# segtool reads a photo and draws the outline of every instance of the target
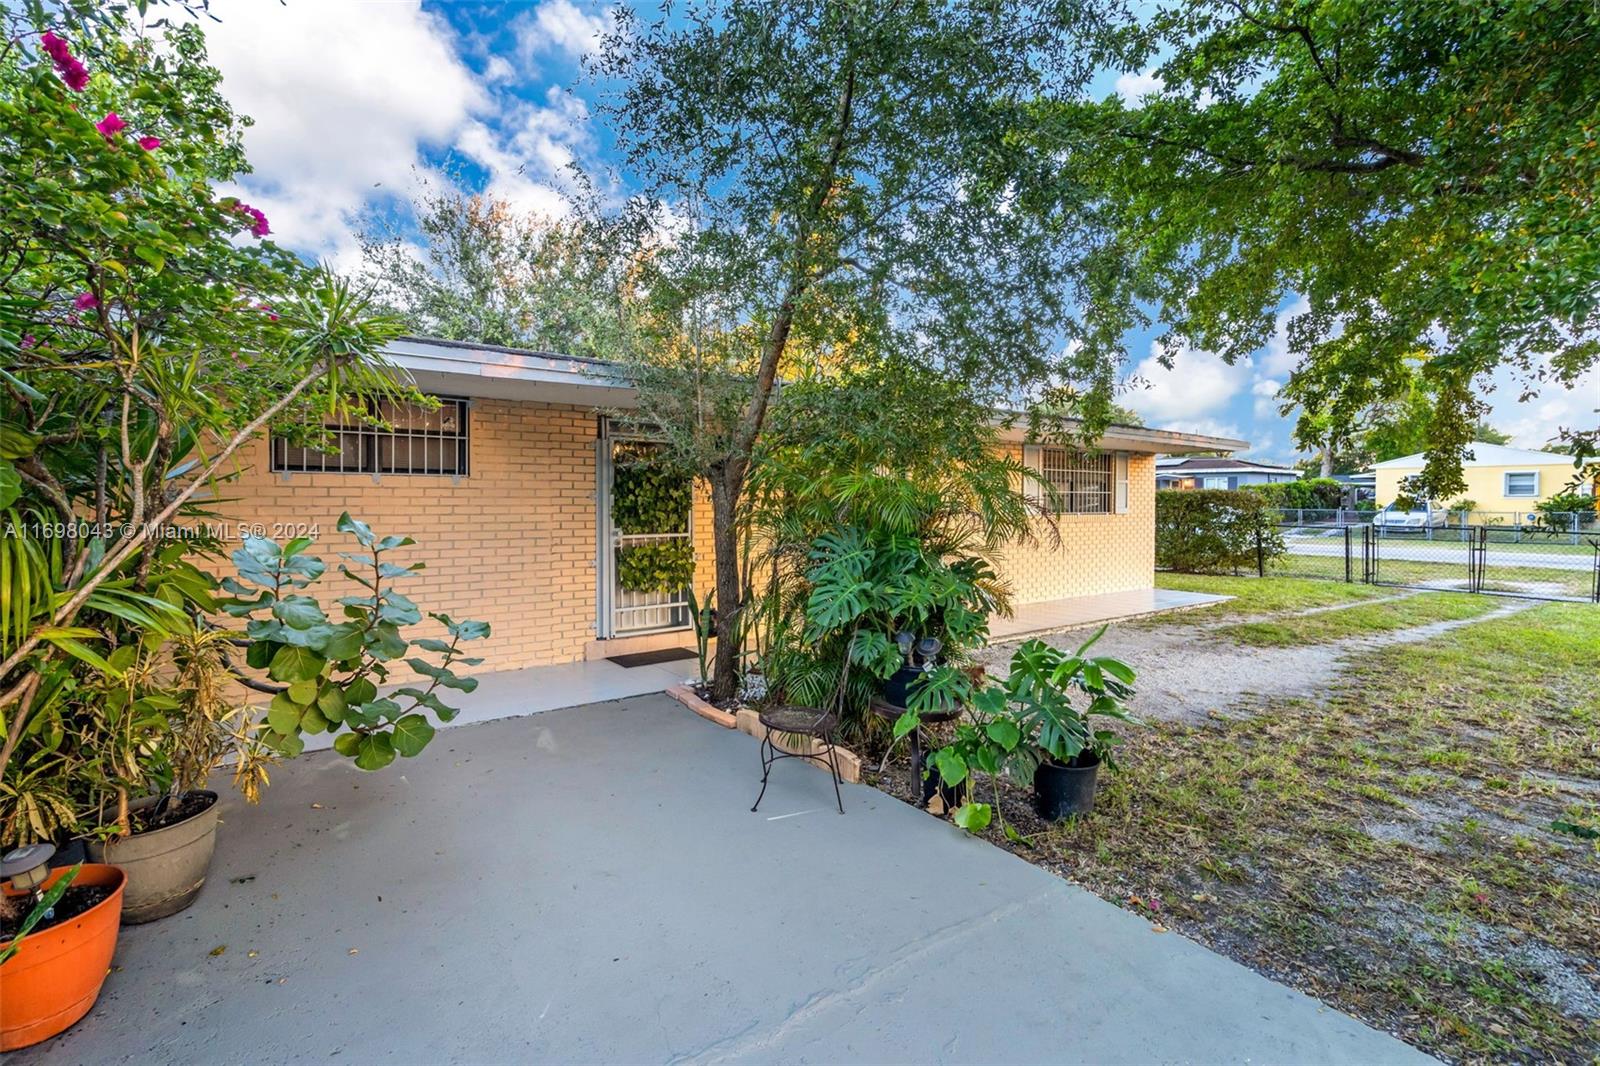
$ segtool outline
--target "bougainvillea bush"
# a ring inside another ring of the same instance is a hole
[[[223,498],[243,445],[271,426],[300,427],[363,417],[372,394],[416,394],[397,385],[380,352],[401,324],[372,310],[364,293],[272,244],[270,219],[259,208],[217,191],[247,169],[240,139],[244,124],[223,98],[198,25],[149,9],[136,26],[122,6],[79,1],[46,7],[34,2],[0,13],[0,392],[0,726],[0,834],[6,842],[47,837],[72,828],[109,791],[145,786],[144,761],[159,758],[168,723],[198,709],[181,701],[226,699],[226,689],[210,684],[168,692],[127,692],[126,664],[208,629],[219,591],[204,564],[226,552],[207,502]],[[104,713],[107,706],[137,710],[137,721]],[[200,718],[221,719],[209,705]]]

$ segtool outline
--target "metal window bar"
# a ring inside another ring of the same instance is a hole
[[[390,401],[369,401],[369,412],[392,426],[388,431],[371,426],[335,423],[324,426],[334,435],[329,450],[294,445],[275,433],[270,440],[270,468],[273,472],[354,473],[465,477],[469,471],[469,402],[462,398],[434,397],[440,401],[438,408]]]
[[[1041,456],[1041,476],[1051,488],[1049,504],[1057,514],[1112,514],[1114,495],[1112,454],[1106,452],[1094,454],[1059,448],[1043,448]]]

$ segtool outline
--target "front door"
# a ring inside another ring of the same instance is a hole
[[[691,620],[688,597],[694,570],[694,552],[691,532],[692,478],[662,462],[660,446],[650,441],[616,434],[606,420],[601,421],[597,486],[599,544],[597,634],[603,639],[690,628]]]

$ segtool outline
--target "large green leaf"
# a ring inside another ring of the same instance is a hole
[[[367,771],[376,771],[390,764],[396,757],[395,747],[389,735],[385,733],[364,735],[357,745],[355,763],[358,768]]]
[[[407,714],[395,722],[392,742],[395,749],[402,756],[411,757],[419,754],[434,736],[435,730],[425,717],[419,714]]]
[[[310,596],[297,594],[283,597],[274,604],[272,609],[274,616],[290,627],[299,630],[305,630],[328,621],[326,616],[317,601]]]
[[[319,677],[327,661],[314,651],[308,648],[284,645],[274,654],[268,669],[269,677],[277,681],[290,682],[314,679]]]
[[[287,736],[296,732],[299,727],[304,706],[296,703],[288,693],[278,693],[273,698],[268,708],[266,719],[269,726],[274,732]]]
[[[988,804],[983,803],[969,802],[957,808],[953,815],[953,820],[958,826],[971,833],[976,833],[980,832],[989,825],[992,817],[992,807]]]

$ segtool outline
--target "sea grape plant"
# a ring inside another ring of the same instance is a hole
[[[403,630],[422,621],[422,611],[393,585],[426,565],[389,562],[388,554],[416,543],[409,536],[378,536],[366,524],[343,513],[336,528],[354,537],[362,551],[340,553],[339,572],[360,591],[338,598],[337,619],[308,590],[325,575],[326,563],[308,551],[314,539],[300,536],[281,544],[266,537],[248,536],[232,556],[238,576],[225,578],[222,587],[234,596],[220,605],[227,614],[247,620],[242,636],[247,646],[246,665],[265,672],[268,680],[251,686],[274,694],[266,714],[264,742],[290,756],[304,749],[304,734],[335,733],[334,749],[364,770],[379,770],[399,756],[417,756],[435,735],[432,718],[448,723],[458,711],[441,698],[441,690],[474,691],[477,680],[456,674],[451,667],[478,665],[483,659],[462,656],[460,644],[489,636],[489,624],[430,612],[450,638],[408,637]],[[379,694],[395,663],[402,661],[424,680]]]

